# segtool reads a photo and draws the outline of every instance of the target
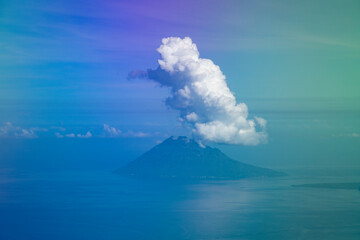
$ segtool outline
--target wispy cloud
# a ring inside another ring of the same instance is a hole
[[[354,133],[350,133],[334,134],[331,136],[336,137],[346,137],[355,138],[359,138],[360,136],[360,134],[356,132],[352,132]]]
[[[58,138],[64,138],[64,135],[60,134],[59,132],[55,132],[55,136]]]
[[[69,138],[74,138],[75,136],[75,134],[73,133],[68,134],[64,135]]]
[[[125,137],[141,138],[148,137],[152,136],[148,133],[146,133],[139,131],[140,132],[129,131],[123,134],[124,138]]]

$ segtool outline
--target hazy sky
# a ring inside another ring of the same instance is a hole
[[[167,109],[163,101],[170,91],[146,80],[128,80],[127,75],[134,70],[156,69],[160,57],[156,49],[160,46],[162,38],[171,36],[182,37],[189,36],[197,45],[201,57],[210,59],[220,67],[231,90],[239,102],[244,102],[248,105],[250,115],[259,115],[268,121],[269,140],[267,144],[252,148],[246,148],[245,152],[255,149],[270,149],[265,151],[267,156],[273,152],[277,158],[281,158],[281,150],[284,142],[298,146],[299,139],[306,138],[308,155],[320,156],[326,149],[325,141],[333,141],[338,154],[344,156],[344,148],[352,161],[358,157],[358,151],[351,147],[359,143],[360,77],[360,1],[354,1],[200,1],[70,1],[15,0],[0,2],[0,138],[24,138],[28,137],[49,138],[104,138],[143,139],[147,147],[168,136],[186,133],[178,125],[176,112]],[[227,151],[235,156],[244,147],[232,148]],[[289,155],[283,156],[283,162],[296,151],[289,146]],[[256,159],[256,153],[249,153],[250,158]],[[340,144],[333,139],[347,139]],[[135,144],[133,150],[144,150]],[[310,148],[315,144],[318,148]]]

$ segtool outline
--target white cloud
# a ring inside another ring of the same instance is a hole
[[[191,112],[193,113],[189,113],[188,116],[187,114],[185,118],[190,122],[194,122],[198,121],[199,117],[198,116],[195,112]]]
[[[57,138],[64,138],[64,135],[63,135],[58,132],[56,132],[55,135]]]
[[[30,129],[31,130],[24,129],[20,129],[20,131],[19,132],[15,132],[15,136],[22,137],[27,137],[31,138],[35,136],[34,131]]]
[[[104,124],[104,128],[105,132],[109,134],[109,135],[114,137],[116,136],[120,136],[122,132],[121,130],[117,129],[114,127],[112,127],[106,124]]]
[[[360,134],[359,134],[355,132],[351,133],[341,134],[334,134],[331,136],[336,137],[349,137],[356,138],[360,137]]]
[[[83,135],[81,134],[70,133],[68,134],[63,135],[58,132],[55,132],[55,136],[58,138],[65,138],[63,137],[72,138],[76,138],[74,137],[81,138],[88,138],[92,137],[92,133],[89,131],[87,131],[87,133]]]
[[[254,118],[257,123],[264,129],[266,128],[267,121],[265,119],[258,117],[255,116]]]
[[[55,129],[62,132],[66,131],[66,128],[59,126],[61,127],[59,127],[55,126],[57,127],[52,127],[50,128]]]
[[[136,132],[132,131],[122,132],[121,130],[114,127],[110,126],[106,124],[104,124],[104,130],[106,134],[112,137],[122,137],[139,138],[147,137],[151,136],[150,134],[142,132],[143,131]]]
[[[79,138],[88,138],[92,137],[92,135],[90,131],[87,131],[88,132],[84,135],[80,134],[75,135]]]
[[[75,138],[75,134],[73,133],[68,134],[64,135],[69,138]]]
[[[186,125],[191,127],[195,137],[206,140],[215,142],[233,144],[255,145],[266,141],[267,137],[266,129],[266,120],[256,116],[255,120],[248,119],[248,110],[245,103],[237,103],[234,95],[227,86],[226,79],[219,66],[215,65],[210,59],[201,58],[197,47],[188,36],[183,39],[175,37],[170,37],[162,39],[162,45],[157,49],[162,58],[158,62],[160,66],[157,70],[148,70],[147,77],[171,89],[171,96],[166,99],[166,104],[171,108],[179,111],[181,121]],[[135,77],[143,77],[143,72],[141,76],[134,74]]]
[[[39,133],[40,136],[45,136],[45,134],[40,134],[44,132],[49,132],[47,136],[52,136],[58,138],[89,138],[94,137],[93,132],[86,130],[82,130],[86,133],[70,132],[66,132],[65,133],[66,129],[62,127],[50,127],[49,129],[37,127],[33,127],[25,128],[18,126],[13,125],[11,122],[7,122],[0,126],[0,138],[6,138],[10,137],[17,138],[37,138]],[[105,134],[94,135],[97,137],[112,137],[135,138],[140,138],[149,137],[153,135],[153,134],[148,133],[140,131],[134,131],[128,130],[130,131],[123,132],[119,129],[110,126],[105,123],[103,127]],[[160,135],[160,133],[156,133],[155,135]]]
[[[8,137],[27,138],[34,138],[38,136],[34,133],[37,131],[47,131],[47,129],[39,128],[21,128],[23,127],[13,125],[11,122],[7,122],[1,126],[0,127],[0,137]]]
[[[124,137],[128,137],[139,138],[149,137],[150,135],[150,134],[139,131],[141,132],[137,132],[129,131],[123,134]]]

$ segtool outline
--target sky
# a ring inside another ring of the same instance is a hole
[[[250,118],[259,116],[267,120],[267,143],[251,146],[220,144],[215,145],[234,158],[267,166],[330,165],[337,166],[346,162],[348,167],[353,167],[360,155],[356,147],[359,143],[360,79],[360,1],[354,1],[186,1],[72,1],[15,0],[0,2],[0,140],[3,144],[0,148],[1,165],[9,167],[14,160],[31,165],[31,160],[26,160],[37,156],[34,152],[44,151],[40,158],[49,158],[50,150],[40,150],[45,147],[51,149],[62,148],[67,149],[62,156],[87,155],[78,161],[80,165],[92,156],[111,159],[101,163],[110,168],[132,159],[168,136],[190,134],[178,122],[179,113],[165,105],[165,98],[172,93],[169,89],[146,79],[128,79],[129,73],[135,70],[157,69],[161,55],[156,51],[164,37],[190,37],[197,46],[201,58],[210,59],[218,66],[226,77],[226,83],[238,102],[246,102]],[[98,148],[94,154],[84,150]],[[20,148],[24,150],[24,155],[15,152]],[[98,162],[91,160],[95,167]]]

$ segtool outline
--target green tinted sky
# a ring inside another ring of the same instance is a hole
[[[30,1],[26,3],[15,1],[1,3],[1,46],[1,98],[33,98],[40,95],[47,99],[56,95],[60,97],[67,95],[59,88],[83,84],[81,87],[91,88],[88,78],[102,78],[107,82],[124,81],[128,72],[135,68],[153,67],[156,63],[157,55],[155,49],[159,46],[161,38],[169,36],[190,36],[197,45],[202,56],[211,59],[222,68],[233,91],[241,98],[275,98],[279,97],[292,98],[359,98],[360,86],[360,1],[180,1],[106,1],[74,2],[63,0],[50,3],[43,1]],[[47,94],[46,90],[49,86],[57,89]],[[84,91],[85,97],[92,97],[91,93]],[[114,71],[117,75],[116,80],[112,75]],[[73,72],[68,72],[69,64]]]
[[[321,156],[328,149],[324,138],[336,146],[332,148],[337,154],[351,156],[350,163],[358,161],[356,146],[359,140],[359,116],[357,112],[360,108],[360,1],[215,1],[211,0],[187,1],[126,1],[102,1],[98,0],[82,1],[59,0],[55,1],[33,0],[27,1],[0,1],[0,123],[11,122],[14,126],[39,128],[44,126],[47,130],[36,134],[53,136],[58,126],[67,130],[62,134],[76,133],[84,135],[90,130],[94,136],[102,136],[103,124],[109,124],[134,137],[139,131],[148,132],[152,137],[146,146],[150,146],[167,135],[182,134],[177,126],[176,113],[168,111],[162,102],[169,92],[146,81],[127,81],[128,73],[135,69],[144,70],[157,67],[158,54],[156,50],[161,43],[161,39],[168,36],[191,37],[198,47],[201,57],[213,60],[227,77],[227,82],[239,101],[248,104],[250,114],[262,116],[269,121],[269,143],[256,148],[267,148],[266,157],[277,151],[277,159],[282,158],[285,163],[300,143],[307,143],[304,158]],[[283,156],[282,148],[285,143],[293,144],[288,156]],[[315,142],[322,143],[313,155]],[[252,158],[267,162],[268,158],[256,158],[256,153]],[[276,115],[276,111],[286,111],[285,115]],[[339,159],[335,154],[329,153],[335,161]],[[312,111],[312,115],[304,115],[303,111]],[[342,152],[346,147],[350,148],[346,153]],[[319,116],[324,111],[328,113]]]

